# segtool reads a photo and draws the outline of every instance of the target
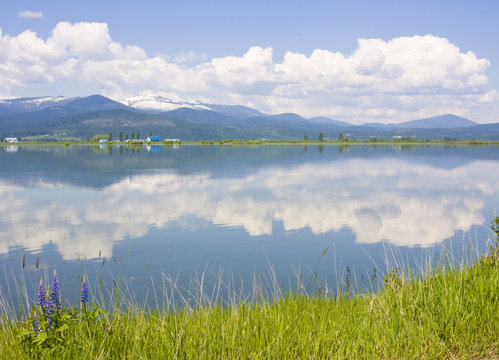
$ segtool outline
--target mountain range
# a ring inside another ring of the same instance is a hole
[[[357,125],[324,117],[305,118],[297,114],[289,113],[270,115],[242,105],[222,105],[197,102],[176,102],[164,97],[156,96],[142,96],[115,101],[100,95],[94,95],[86,97],[67,98],[61,97],[43,97],[8,99],[0,100],[0,137],[14,136],[22,138],[57,139],[77,139],[84,140],[98,134],[112,133],[114,139],[120,132],[127,135],[141,133],[143,138],[150,134],[160,135],[166,138],[178,138],[184,140],[251,139],[303,139],[306,134],[309,139],[317,139],[322,132],[325,139],[336,139],[341,135],[357,140],[373,139],[390,139],[394,137],[411,136],[421,139],[437,140],[446,138],[499,140],[499,123],[489,124],[478,124],[468,119],[450,114],[392,124],[373,123]]]

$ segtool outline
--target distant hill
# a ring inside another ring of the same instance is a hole
[[[179,138],[183,140],[214,140],[227,138],[242,139],[302,139],[307,135],[308,139],[315,140],[322,132],[325,139],[338,139],[340,134],[356,140],[377,139],[391,139],[395,137],[412,137],[435,140],[447,138],[499,140],[499,124],[479,125],[470,120],[450,114],[395,124],[366,124],[359,126],[325,117],[305,118],[297,114],[289,113],[270,115],[245,106],[179,102],[156,96],[135,97],[125,101],[118,102],[100,95],[65,99],[61,97],[24,98],[0,100],[0,136],[15,136],[19,137],[40,136],[57,139],[66,138],[86,139],[98,134],[111,132],[115,139],[121,131],[125,136],[139,133],[144,137],[152,133],[168,138]]]
[[[455,115],[451,114],[447,114],[433,117],[397,123],[384,124],[380,123],[368,123],[361,125],[368,127],[398,128],[426,129],[446,129],[459,128],[472,126],[479,125],[471,120]]]
[[[308,121],[318,124],[331,124],[339,126],[356,126],[352,124],[344,121],[342,121],[330,119],[326,117],[311,117],[313,118],[309,118]]]
[[[442,115],[433,117],[416,120],[409,121],[397,124],[398,127],[411,128],[428,128],[426,129],[443,128],[449,129],[454,128],[460,128],[478,125],[478,124],[468,119],[458,116],[451,114]]]
[[[111,110],[130,109],[129,107],[118,102],[110,99],[106,97],[99,95],[92,95],[87,97],[77,98],[67,103],[62,106],[68,113],[79,113],[95,111]]]
[[[0,106],[0,116],[3,115],[12,114],[13,112],[8,109],[4,107]]]
[[[239,118],[246,118],[258,116],[263,116],[264,114],[256,110],[249,107],[238,105],[225,105],[205,104],[210,110],[229,116]]]
[[[158,117],[165,119],[174,120],[179,122],[209,125],[218,126],[240,124],[242,120],[238,118],[226,115],[210,110],[195,110],[191,108],[181,108],[174,110],[158,114]]]

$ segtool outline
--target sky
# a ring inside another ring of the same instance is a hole
[[[73,2],[56,0],[43,2],[19,0],[2,3],[0,15],[0,98],[48,96],[85,96],[98,93],[118,101],[132,96],[159,95],[178,101],[197,101],[220,104],[245,105],[270,114],[293,112],[306,117],[324,116],[357,124],[372,122],[392,123],[451,113],[482,123],[499,123],[499,48],[496,44],[499,36],[499,2],[492,0],[461,1],[457,0],[317,1],[278,0],[230,1],[140,1],[116,0]]]

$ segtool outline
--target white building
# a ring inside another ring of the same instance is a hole
[[[18,143],[18,139],[15,137],[8,137],[4,139],[4,142],[13,143]]]

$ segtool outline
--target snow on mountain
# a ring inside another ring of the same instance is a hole
[[[198,102],[193,103],[187,102],[176,102],[168,98],[160,96],[154,95],[147,95],[145,96],[137,96],[124,99],[119,101],[123,104],[127,106],[141,110],[155,112],[161,112],[175,110],[181,108],[187,108],[199,110],[211,110],[211,108],[205,104]]]
[[[53,97],[51,96],[45,96],[43,97],[32,97],[8,99],[0,99],[0,105],[12,111],[17,112],[27,112],[41,110],[50,107],[64,104],[73,100],[77,98],[66,98],[62,96]]]
[[[50,103],[51,106],[53,103],[57,103],[66,99],[62,96],[57,96],[59,97],[47,97],[35,98],[27,101],[25,102],[30,102],[38,106],[40,106],[47,103]]]
[[[182,108],[186,108],[194,110],[209,110],[228,116],[239,118],[244,118],[258,116],[267,116],[259,111],[246,106],[238,105],[223,105],[207,103],[203,103],[198,101],[194,102],[177,102],[165,97],[154,95],[149,95],[145,96],[137,96],[124,99],[119,102],[125,105],[140,110],[155,113],[171,111]]]

